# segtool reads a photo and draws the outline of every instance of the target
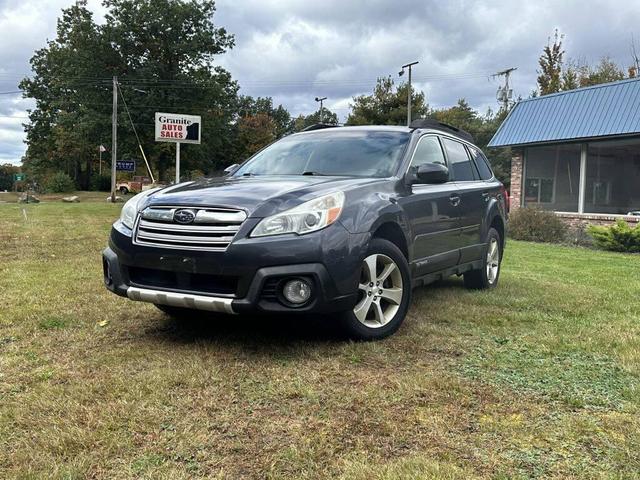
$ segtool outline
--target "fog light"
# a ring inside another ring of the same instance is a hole
[[[311,285],[306,280],[300,279],[294,279],[286,282],[282,290],[282,293],[285,299],[292,304],[299,305],[306,303],[311,298]]]

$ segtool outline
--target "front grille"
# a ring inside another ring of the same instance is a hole
[[[228,276],[208,274],[179,272],[138,267],[128,267],[129,278],[133,285],[143,287],[160,288],[175,291],[181,291],[225,295],[234,295],[236,291],[238,282],[238,278],[234,276]]]
[[[225,251],[246,218],[245,211],[222,208],[190,207],[152,206],[147,208],[140,213],[136,224],[134,236],[134,244],[168,248],[196,250]],[[188,223],[179,223],[176,219],[176,211],[181,213],[177,216],[185,222],[185,216]]]

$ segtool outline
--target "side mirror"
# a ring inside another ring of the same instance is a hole
[[[424,163],[426,164],[419,165],[412,183],[437,184],[445,183],[449,181],[449,173],[448,169],[445,165],[434,163]]]
[[[240,166],[239,164],[232,164],[224,169],[224,173],[227,175],[229,175],[235,172]]]

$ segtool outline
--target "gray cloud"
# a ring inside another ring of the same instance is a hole
[[[640,3],[619,0],[511,2],[492,0],[421,1],[395,0],[302,2],[298,0],[219,0],[215,22],[236,36],[236,48],[216,59],[239,81],[244,94],[270,96],[296,114],[313,112],[318,107],[313,99],[317,95],[330,97],[326,105],[345,119],[352,96],[371,91],[377,77],[391,75],[396,79],[399,68],[406,61],[420,60],[414,71],[415,85],[426,93],[429,103],[436,107],[448,106],[463,97],[481,111],[495,106],[496,81],[488,77],[493,72],[511,66],[519,67],[512,79],[515,93],[526,97],[534,89],[538,55],[555,28],[566,34],[565,45],[567,57],[595,61],[608,54],[622,66],[630,63],[629,44],[632,31],[640,41],[637,20],[640,15]],[[61,8],[70,4],[70,0],[29,0],[18,3],[0,0],[0,92],[15,90],[18,79],[29,71],[28,58],[55,35],[55,24]],[[16,95],[0,95],[0,161],[18,162],[24,151],[19,125],[25,119],[19,119],[32,104]],[[95,0],[89,3],[101,19],[99,2]]]

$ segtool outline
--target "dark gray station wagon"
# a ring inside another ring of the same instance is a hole
[[[125,203],[120,219],[114,223],[107,248],[103,251],[104,278],[107,289],[132,300],[150,302],[172,316],[184,316],[196,309],[233,314],[265,313],[292,314],[322,314],[327,321],[338,320],[353,338],[377,340],[398,330],[410,306],[412,288],[452,275],[463,275],[467,288],[494,288],[498,282],[505,238],[508,199],[503,185],[496,179],[486,158],[466,133],[430,119],[415,120],[410,127],[373,126],[327,128],[323,125],[288,136],[270,145],[240,165],[229,167],[226,177],[205,179],[143,192]]]

